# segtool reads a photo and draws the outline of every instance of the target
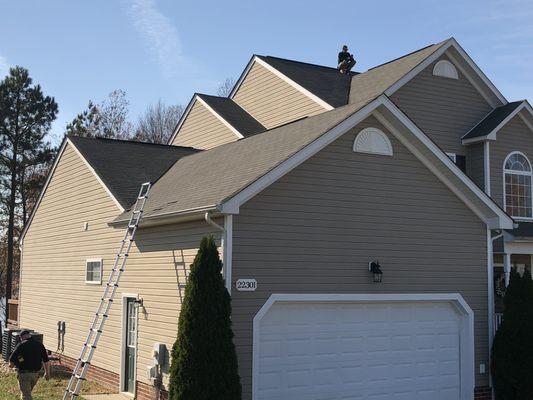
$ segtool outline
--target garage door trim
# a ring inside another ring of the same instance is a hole
[[[298,302],[303,303],[307,302],[314,303],[373,303],[428,302],[449,303],[453,305],[461,316],[460,331],[460,360],[461,400],[471,400],[474,396],[475,376],[474,353],[474,313],[462,296],[457,293],[439,293],[437,294],[272,294],[254,317],[253,324],[253,350],[252,391],[254,400],[258,399],[260,330],[260,322],[266,314],[275,303]]]

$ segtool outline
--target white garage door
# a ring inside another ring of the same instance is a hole
[[[255,400],[313,400],[346,399],[385,400],[457,400],[461,397],[460,360],[460,315],[451,303],[414,302],[408,303],[311,303],[275,302],[261,319],[256,327],[258,331],[254,349],[256,375],[254,383]]]

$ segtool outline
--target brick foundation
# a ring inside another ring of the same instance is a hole
[[[88,380],[93,381],[113,391],[118,392],[120,378],[118,374],[109,371],[99,367],[94,366],[90,366],[87,376]],[[136,383],[136,400],[168,400],[168,393],[164,391],[159,392],[154,386],[138,381]],[[490,387],[476,387],[474,393],[474,400],[492,400],[492,391]],[[75,367],[75,360],[66,356],[60,356],[60,364],[71,370]]]
[[[474,400],[492,400],[492,391],[490,387],[476,387],[474,393]]]
[[[118,393],[120,378],[118,374],[109,371],[102,368],[91,365],[87,373],[87,380],[95,382],[106,388]],[[137,381],[136,384],[136,400],[168,400],[168,393],[164,390],[159,395],[159,391],[154,387],[145,383]],[[75,368],[76,361],[69,357],[62,355],[55,355],[61,360],[57,363],[71,371]]]

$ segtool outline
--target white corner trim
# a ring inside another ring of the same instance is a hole
[[[209,111],[227,127],[233,133],[240,139],[244,138],[244,136],[234,127],[219,114],[204,100],[202,99],[200,95],[194,95],[196,96],[196,100],[201,104]]]
[[[102,187],[113,201],[120,212],[124,212],[125,210],[118,201],[99,176],[94,169],[84,157],[74,144],[68,137],[66,141],[70,144],[77,154],[83,161],[87,167],[92,173]]]
[[[260,340],[260,322],[274,304],[280,302],[297,302],[304,303],[308,302],[333,303],[368,303],[429,302],[448,303],[452,304],[461,316],[461,326],[460,330],[461,350],[460,358],[461,368],[461,395],[460,400],[470,400],[474,397],[475,375],[474,340],[474,313],[468,304],[459,293],[414,293],[412,294],[272,294],[254,317],[253,322],[252,377],[252,400],[258,400],[259,368]]]
[[[253,63],[257,63],[297,90],[327,110],[331,110],[335,108],[329,104],[285,75],[276,69],[266,62],[262,60],[259,57],[256,56],[252,59],[250,67],[246,70],[242,80],[239,84],[234,90],[230,96],[231,99],[235,94],[248,73],[252,67]]]
[[[65,150],[67,143],[67,138],[65,137],[54,162],[48,174],[48,176],[42,188],[38,198],[26,223],[20,237],[20,242],[22,243],[35,215],[38,209],[46,191],[50,183],[51,179],[54,174],[58,164]]]
[[[446,43],[425,59],[385,91],[386,96],[390,96],[398,90],[446,52],[452,47],[463,57],[466,62],[476,73],[479,77],[487,86],[490,90],[498,99],[503,104],[507,104],[507,101],[501,93],[479,68],[465,51],[461,47],[454,38],[446,40]],[[485,94],[480,89],[478,85],[475,85],[476,88],[492,106],[496,106],[501,104],[494,104],[494,101],[489,101]],[[462,68],[458,68],[467,78],[472,83],[471,77]],[[455,61],[453,66],[458,67],[457,59]]]
[[[393,151],[392,145],[386,134],[379,129],[374,127],[368,127],[360,131],[354,140],[352,150],[356,152],[379,155],[393,156]]]
[[[432,73],[435,76],[453,79],[458,79],[459,77],[457,69],[453,63],[447,60],[440,60],[434,65]]]
[[[485,192],[489,196],[491,196],[491,181],[490,158],[490,142],[485,140],[484,145],[484,180]]]
[[[232,284],[232,261],[233,239],[233,215],[227,213],[224,217],[225,236],[226,236],[224,252],[225,252],[225,261],[224,259],[225,267],[225,282],[227,291],[231,296]]]

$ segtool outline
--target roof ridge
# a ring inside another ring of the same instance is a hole
[[[175,149],[186,150],[190,150],[198,152],[203,150],[192,147],[184,146],[178,146],[160,143],[145,142],[128,139],[123,139],[100,137],[93,137],[81,136],[70,134],[64,135],[69,138],[73,138],[85,140],[101,140],[113,142],[118,142],[139,145],[145,145],[156,146]]]
[[[323,65],[317,64],[301,61],[284,58],[275,56],[271,56],[269,55],[265,56],[257,54],[254,55],[261,58],[269,58],[276,59],[289,62],[306,65],[314,67],[322,68],[338,72],[337,68]],[[352,71],[350,71],[350,75],[355,75],[360,74],[360,72]]]
[[[439,42],[441,43],[436,43],[430,44],[419,49],[403,55],[394,59],[388,61],[368,69],[366,72],[368,72],[378,68],[394,62],[402,59],[409,56],[429,48],[430,47],[442,44],[444,42]]]

